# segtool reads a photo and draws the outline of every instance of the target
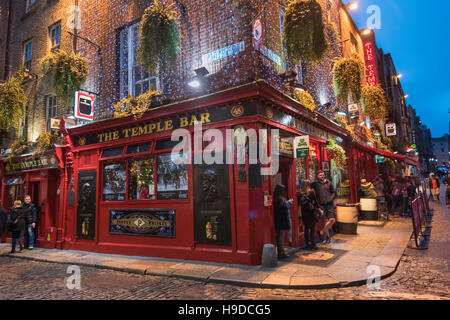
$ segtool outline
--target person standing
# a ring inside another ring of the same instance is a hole
[[[432,200],[436,200],[440,201],[440,196],[439,198],[440,190],[440,184],[439,179],[434,175],[436,174],[431,174],[430,180],[429,183],[429,187],[431,192]]]
[[[7,220],[8,214],[7,210],[3,208],[2,202],[0,199],[0,240],[4,241],[3,240],[3,234],[5,233],[6,229]]]
[[[329,234],[329,231],[332,227],[336,221],[334,205],[334,201],[336,194],[333,186],[331,182],[325,178],[325,174],[324,171],[318,171],[317,176],[317,180],[310,186],[314,190],[317,197],[317,201],[320,207],[323,211],[325,216],[325,224],[323,228],[320,232],[321,239],[325,236],[326,243],[330,243],[331,241]]]
[[[37,223],[37,211],[36,207],[32,201],[30,195],[26,195],[25,197],[25,201],[24,208],[26,212],[26,227],[24,237],[24,243],[25,249],[30,249],[30,250],[34,248],[34,244],[35,238],[34,234]]]
[[[318,249],[315,243],[315,226],[318,221],[318,217],[317,213],[323,213],[318,204],[316,200],[316,196],[313,189],[311,189],[309,180],[302,181],[300,189],[301,193],[298,199],[298,203],[301,208],[302,219],[304,226],[304,232],[305,242],[308,249],[317,250]]]
[[[447,208],[450,208],[450,173],[448,173],[448,174],[445,180],[444,179],[444,183],[447,187],[446,192],[446,202]]]
[[[282,260],[288,257],[284,251],[284,242],[285,236],[288,231],[291,227],[290,222],[290,209],[294,199],[286,200],[287,188],[283,185],[277,184],[274,191],[274,220],[276,232],[276,240],[278,256],[278,260]]]
[[[9,228],[12,234],[12,246],[10,254],[16,252],[15,247],[16,249],[16,242],[18,242],[20,247],[20,253],[23,249],[22,236],[24,235],[26,220],[25,216],[26,212],[22,205],[22,201],[18,200],[14,202],[14,206],[11,211]]]

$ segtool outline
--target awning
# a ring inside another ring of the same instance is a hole
[[[360,148],[379,155],[393,159],[402,160],[400,161],[405,161],[405,156],[393,153],[383,150],[371,147],[355,142],[354,145],[355,145]]]

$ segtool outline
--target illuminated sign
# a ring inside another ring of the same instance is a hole
[[[264,39],[263,28],[263,26],[261,16],[260,16],[254,21],[253,26],[253,45],[256,50],[258,50],[260,47]]]
[[[386,124],[386,136],[395,136],[397,135],[396,128],[396,124],[394,123],[389,123],[391,124]]]
[[[91,122],[94,118],[94,105],[95,97],[91,95],[90,95],[77,91],[75,94],[75,105],[74,116],[79,119],[87,120],[91,120]]]
[[[364,44],[364,51],[366,70],[366,74],[367,84],[370,86],[377,86],[378,82],[377,62],[376,60],[375,43],[373,38],[369,40],[367,40]]]

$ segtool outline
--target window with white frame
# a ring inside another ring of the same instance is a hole
[[[32,52],[32,43],[33,42],[29,41],[24,44],[23,57],[23,62],[25,69],[31,70]]]
[[[46,130],[48,133],[51,129],[51,119],[56,117],[57,113],[57,97],[55,96],[47,96],[46,101]]]
[[[35,2],[35,0],[26,0],[26,12],[28,12],[32,7]]]
[[[120,98],[126,97],[129,95],[135,97],[149,90],[152,85],[155,90],[159,90],[159,79],[154,75],[150,75],[148,72],[142,71],[137,60],[137,52],[139,45],[139,23],[121,29],[119,36],[120,40]]]
[[[50,49],[54,49],[54,48],[59,46],[61,41],[61,25],[60,21],[49,28],[49,29]]]

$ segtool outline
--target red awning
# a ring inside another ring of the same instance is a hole
[[[393,153],[383,150],[367,146],[356,142],[355,145],[360,148],[382,156],[399,160],[404,161],[406,160],[405,156]]]

